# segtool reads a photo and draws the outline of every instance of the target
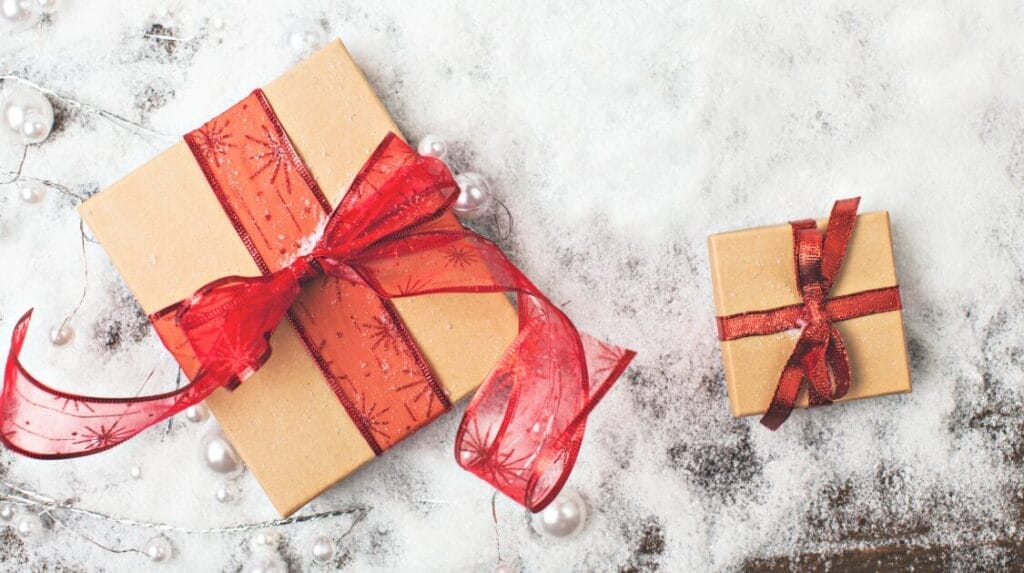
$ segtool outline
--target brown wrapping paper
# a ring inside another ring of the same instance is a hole
[[[186,144],[180,142],[85,203],[79,212],[111,257],[147,314],[184,299],[208,281],[227,275],[259,275],[259,271],[209,187]],[[274,332],[271,359],[259,372],[233,392],[220,389],[207,400],[221,426],[281,515],[289,515],[374,456],[293,330],[285,325]],[[263,88],[293,143],[328,198],[336,206],[356,173],[388,131],[399,131],[340,41],[335,41]],[[518,332],[517,316],[507,297],[501,294],[444,294],[398,300],[395,305],[453,403],[473,392]],[[240,87],[239,100],[250,91]]]
[[[795,277],[791,225],[784,224],[711,235],[708,241],[716,316],[725,316],[757,310],[765,310],[801,303]],[[850,390],[842,401],[912,391],[901,312],[893,311],[835,323],[849,350],[853,380]],[[794,348],[798,332],[791,331],[765,336],[755,336],[720,342],[732,414],[737,417],[761,414],[767,410],[784,366]],[[843,265],[831,292],[832,297],[897,285],[888,213],[874,212],[858,216]],[[807,407],[807,394],[802,390],[797,406]],[[818,226],[823,230],[828,220],[818,220]]]

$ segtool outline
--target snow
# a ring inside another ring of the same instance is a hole
[[[23,172],[90,194],[120,178],[171,142],[299,60],[288,39],[294,31],[342,37],[409,139],[437,132],[448,139],[454,166],[483,173],[515,216],[514,235],[503,245],[519,265],[587,331],[640,352],[632,368],[593,415],[572,486],[590,502],[592,518],[578,538],[544,539],[512,502],[497,500],[501,557],[522,570],[729,569],[755,558],[892,543],[957,544],[1013,535],[1020,520],[1022,381],[1021,313],[1024,188],[1024,47],[1018,39],[1024,13],[1010,2],[985,3],[796,1],[785,5],[720,2],[478,3],[197,2],[68,0],[41,27],[0,38],[0,73],[11,73],[170,135],[138,134],[55,102],[59,125],[48,141],[29,149]],[[891,212],[915,392],[797,414],[777,434],[729,416],[715,334],[705,242],[708,233],[826,214],[835,198],[862,194],[862,209]],[[129,395],[154,370],[147,392],[172,388],[176,372],[99,245],[87,243],[88,290],[70,347],[53,348],[45,333],[76,305],[84,283],[75,204],[52,190],[42,204],[26,205],[9,185],[0,187],[0,350],[5,354],[13,322],[29,307],[37,308],[25,357],[33,372],[63,389]],[[304,512],[359,505],[373,508],[338,545],[340,563],[357,570],[491,570],[498,560],[488,489],[451,460],[458,411],[445,417],[325,494]],[[198,451],[203,428],[178,419],[105,454],[54,464],[0,454],[0,476],[52,496],[118,516],[202,528],[274,518],[274,511],[247,474],[240,503],[224,506],[212,500],[217,478],[203,467]],[[110,554],[57,527],[44,542],[0,548],[10,571],[61,565],[84,570],[134,571],[145,563],[138,554]],[[246,535],[168,534],[176,553],[164,571],[237,570],[249,556]],[[317,534],[342,536],[352,519],[340,518],[283,527],[285,555],[295,570],[315,570],[308,553]],[[75,517],[72,525],[115,546],[140,546],[153,532]],[[22,148],[0,144],[0,169],[16,166]],[[192,39],[183,43],[147,37],[146,33]],[[143,479],[131,480],[130,467],[141,466]]]

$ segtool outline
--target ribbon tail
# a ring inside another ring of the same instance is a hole
[[[759,422],[773,431],[778,429],[788,418],[794,408],[804,380],[808,375],[807,367],[811,366],[808,356],[816,350],[816,345],[811,339],[809,332],[805,329],[798,340],[781,374],[769,408]]]
[[[571,472],[584,435],[587,417],[618,379],[636,353],[607,343],[578,332],[570,320],[506,258],[497,246],[473,232],[432,230],[404,235],[367,251],[350,265],[381,297],[392,298],[438,293],[515,293],[519,312],[519,333],[468,405],[455,441],[457,463],[531,511],[540,511],[556,497]],[[424,273],[424,268],[438,271]]]
[[[805,375],[809,383],[808,388],[809,406],[817,406],[828,405],[832,403],[832,388],[828,366],[826,362],[826,343],[820,342],[814,344],[811,350],[806,353],[803,359]]]
[[[520,306],[537,306],[538,314],[529,320],[469,404],[456,438],[456,456],[461,466],[480,477],[531,511],[538,512],[554,500],[572,471],[584,434],[588,416],[614,384],[636,354],[632,351],[608,344],[576,331],[569,319],[545,299],[519,291]]]
[[[777,430],[788,418],[794,408],[804,375],[802,367],[791,359],[784,369],[781,375],[769,408],[760,420],[761,424],[773,431]]]
[[[860,198],[839,199],[834,203],[822,241],[822,259],[821,272],[824,282],[824,290],[826,297],[831,288],[842,265],[856,221]]]
[[[109,449],[205,398],[218,386],[208,377],[200,376],[186,387],[163,394],[131,398],[97,398],[58,391],[38,381],[21,365],[20,356],[32,315],[31,310],[16,323],[5,370],[3,390],[0,394],[0,440],[10,449],[26,456],[45,459],[56,459],[83,456]]]
[[[826,353],[826,360],[834,382],[834,387],[832,395],[833,401],[845,396],[850,388],[852,377],[851,365],[848,353],[841,335],[836,327],[832,324],[830,338]]]

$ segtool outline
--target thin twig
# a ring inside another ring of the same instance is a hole
[[[86,241],[87,239],[84,228],[84,221],[80,220],[79,224],[81,253],[83,262],[83,286],[81,295],[78,302],[71,312],[65,317],[61,323],[59,328],[64,328],[73,318],[82,307],[88,292],[89,278],[89,274],[88,255],[86,249]],[[150,377],[153,375],[151,371]],[[148,382],[149,378],[145,380]]]
[[[11,175],[11,179],[6,181],[0,182],[0,184],[8,184],[13,183],[21,177],[21,173],[27,157],[28,145],[23,145],[23,152],[21,158],[15,171],[5,171]]]
[[[170,531],[189,534],[207,534],[240,533],[268,527],[275,527],[320,520],[339,516],[357,514],[356,521],[361,521],[370,508],[358,507],[342,509],[253,523],[247,523],[215,528],[203,528],[199,529],[118,517],[87,509],[76,507],[67,502],[61,502],[0,479],[1,485],[22,495],[0,494],[6,498],[19,504],[45,508],[45,511],[62,511],[73,514],[104,520],[123,525],[163,531]]]
[[[55,516],[51,508],[42,513],[49,515],[50,520],[84,540],[100,548],[109,552],[118,554],[129,553],[133,553],[146,554],[142,549],[132,547],[122,548],[117,548],[111,547],[99,542],[92,538],[80,532]]]
[[[179,389],[181,385],[181,381],[183,373],[182,369],[179,367],[177,370],[175,382],[175,390]],[[175,416],[170,416],[167,421],[167,425],[165,431],[165,436],[170,433],[173,423]]]
[[[14,74],[0,75],[0,81],[7,80],[16,81],[31,87],[43,93],[59,100],[68,105],[96,115],[120,127],[157,137],[169,139],[175,136],[151,129],[139,123],[117,114],[87,103],[81,102]]]
[[[48,503],[56,501],[52,499],[27,489],[16,486],[0,479],[0,483],[10,489],[30,498],[33,498],[38,501]],[[26,501],[32,503],[31,499]]]
[[[173,36],[160,34],[147,33],[142,36],[147,38],[151,38],[153,39],[187,43],[195,39],[195,36],[190,37],[186,38],[182,38]]]
[[[13,183],[20,180],[27,180],[36,181],[45,185],[49,188],[52,188],[78,203],[83,202],[88,198],[73,191],[66,186],[52,180],[34,176],[22,175],[20,165],[18,171],[0,170],[0,173],[13,177],[9,180],[4,182],[0,182],[0,184],[6,184]]]
[[[507,241],[512,235],[514,226],[514,218],[511,211],[503,201],[494,194],[487,191],[488,194],[502,207],[506,214],[508,219],[508,226],[507,233],[502,236],[500,240],[503,242]],[[498,214],[494,213],[495,226],[500,230],[500,224]]]
[[[453,503],[453,500],[440,499],[424,498],[420,498],[415,500],[417,503],[424,504],[444,505]]]
[[[362,522],[368,514],[368,510],[359,513],[357,517],[355,517],[349,526],[346,530],[342,535],[338,537],[336,541],[340,541],[348,536],[360,522]]]
[[[496,547],[496,553],[500,564],[501,560],[501,550],[499,530],[498,524],[496,507],[497,491],[494,491],[492,495],[491,506],[492,512],[492,517],[494,528]]]

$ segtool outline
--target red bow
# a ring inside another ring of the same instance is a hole
[[[888,287],[830,299],[829,294],[841,267],[855,223],[859,197],[836,201],[824,232],[819,229],[813,219],[792,222],[796,281],[802,300],[800,304],[763,311],[754,311],[718,318],[719,338],[725,340],[778,333],[795,328],[803,329],[781,374],[772,402],[760,422],[774,431],[788,418],[806,379],[810,406],[826,405],[846,395],[851,383],[850,361],[844,341],[834,323],[858,317],[901,309],[898,287]]]
[[[564,313],[554,305],[486,238],[467,230],[439,229],[430,223],[447,214],[459,191],[446,166],[437,159],[420,156],[391,134],[381,144],[307,252],[298,252],[291,263],[261,277],[225,277],[208,284],[177,306],[173,317],[199,367],[188,387],[161,395],[127,399],[104,399],[58,392],[35,380],[18,361],[32,311],[15,326],[0,404],[0,440],[11,449],[31,457],[62,458],[91,454],[110,448],[210,395],[217,387],[238,385],[260,368],[270,356],[269,338],[302,292],[302,285],[323,274],[366,287],[383,300],[435,293],[511,292],[517,295],[521,332],[470,402],[456,438],[457,462],[535,512],[554,499],[571,471],[583,436],[587,416],[635,355],[632,351],[605,344],[578,332]],[[355,421],[369,437],[368,419],[358,415]],[[457,265],[443,264],[457,255]]]

